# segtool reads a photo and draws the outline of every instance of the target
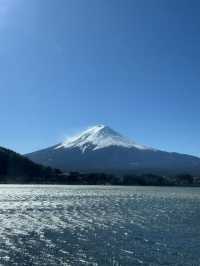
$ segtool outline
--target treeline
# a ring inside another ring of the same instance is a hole
[[[59,177],[59,183],[63,184],[67,184],[98,185],[124,185],[129,186],[133,185],[150,186],[200,186],[200,177],[194,177],[190,175],[186,174],[179,175],[175,176],[162,176],[151,174],[145,174],[139,175],[131,174],[122,176],[118,176],[110,174],[100,173],[84,173],[72,172],[68,174],[60,174]],[[56,180],[56,184],[57,182],[58,180]]]
[[[80,185],[115,185],[130,186],[134,185],[147,186],[200,186],[200,177],[195,177],[186,174],[168,177],[150,174],[136,175],[132,174],[130,175],[118,176],[110,174],[100,173],[81,173],[77,172],[63,173],[59,172],[59,170],[56,170],[57,174],[55,175],[50,175],[44,178],[40,178],[39,183],[44,184],[57,184]],[[37,181],[31,182],[29,183],[38,183],[38,178]]]
[[[162,176],[151,174],[145,174],[141,175],[128,175],[123,177],[123,182],[122,180],[123,185],[134,185],[153,186],[200,186],[200,175],[199,177],[195,177],[191,175],[187,174],[182,174],[174,176]]]

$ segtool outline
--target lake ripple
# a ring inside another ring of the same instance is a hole
[[[170,188],[148,187],[78,186],[22,186],[0,185],[0,265],[89,265],[110,265],[114,266],[125,265],[146,265],[150,266],[163,265],[177,265],[200,266],[199,254],[200,246],[200,188]]]

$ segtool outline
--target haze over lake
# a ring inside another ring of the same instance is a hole
[[[44,186],[0,185],[0,265],[86,265],[158,265],[200,265],[199,251],[200,245],[200,188],[143,187],[81,186]]]

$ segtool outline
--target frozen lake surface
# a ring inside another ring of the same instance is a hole
[[[0,265],[49,265],[101,265],[123,265],[127,266],[140,265],[154,266],[159,265],[177,265],[200,266],[199,252],[200,248],[200,188],[170,188],[148,187],[131,187],[75,186],[8,186],[0,185]]]

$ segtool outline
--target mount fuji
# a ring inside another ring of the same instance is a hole
[[[109,127],[102,125],[97,125],[86,130],[81,133],[70,138],[63,142],[49,148],[48,148],[25,155],[34,162],[60,169],[64,171],[87,171],[93,172],[97,171],[106,172],[119,172],[128,173],[132,172],[139,173],[176,174],[183,173],[200,174],[200,158],[184,154],[172,153],[155,149],[147,146],[136,143],[118,133]]]

